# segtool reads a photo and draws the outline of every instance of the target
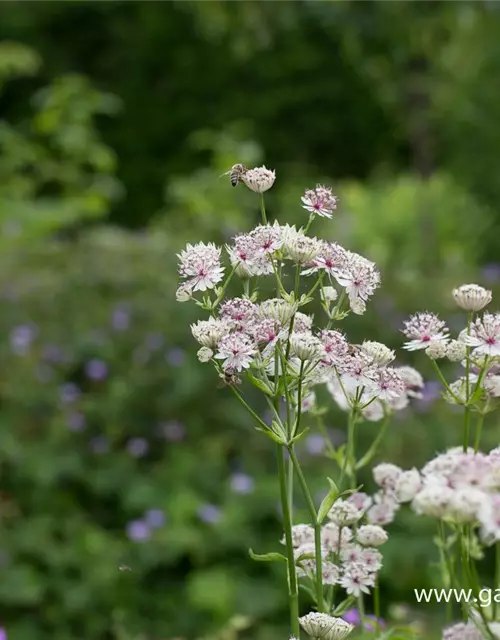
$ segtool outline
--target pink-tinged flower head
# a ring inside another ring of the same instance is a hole
[[[274,184],[276,177],[275,171],[268,169],[264,166],[247,170],[241,177],[242,180],[247,187],[251,190],[258,193],[262,193],[270,189]]]
[[[316,272],[323,269],[329,276],[336,276],[346,265],[348,253],[340,244],[327,242],[322,240],[319,246],[319,251],[316,257],[306,266],[308,267],[303,273],[305,276]]]
[[[220,310],[220,317],[227,320],[231,320],[237,324],[241,324],[243,325],[256,317],[257,313],[257,309],[256,305],[246,298],[235,298],[227,301],[222,304]]]
[[[339,365],[348,355],[349,349],[349,345],[345,337],[340,332],[333,330],[323,330],[320,334],[320,339],[323,345],[325,354],[323,358],[323,363],[330,365]]]
[[[403,380],[397,370],[390,368],[379,368],[377,378],[374,384],[371,388],[372,392],[381,400],[393,400],[405,394],[406,388]]]
[[[468,345],[474,348],[474,353],[492,356],[500,356],[500,313],[484,313],[483,317],[475,320],[471,327],[470,335],[466,335],[462,338]]]
[[[348,296],[352,311],[358,315],[362,315],[365,310],[367,300],[373,294],[380,284],[380,274],[374,263],[359,255],[354,253],[348,252],[348,256],[346,264],[339,274],[335,276],[338,283],[344,287]]]
[[[435,314],[426,312],[420,312],[410,317],[410,319],[404,323],[405,327],[402,332],[410,340],[404,344],[404,348],[410,351],[425,349],[434,341],[447,341],[448,330],[444,321],[441,321]]]
[[[268,254],[258,250],[255,242],[250,234],[243,234],[234,238],[234,245],[227,248],[231,264],[235,271],[236,275],[243,278],[249,278],[255,276],[268,275],[273,273],[272,263],[269,259]]]
[[[406,389],[406,393],[408,397],[418,398],[422,398],[422,391],[425,385],[423,378],[417,370],[409,366],[401,366],[395,368],[404,381]]]
[[[234,333],[224,336],[220,341],[218,347],[218,352],[215,358],[224,360],[223,365],[224,370],[232,372],[236,371],[240,372],[244,369],[248,369],[256,352],[255,346],[252,340],[244,334],[240,333]]]
[[[375,579],[373,573],[369,572],[362,564],[354,563],[344,567],[344,574],[340,581],[340,585],[344,588],[349,595],[359,596],[362,592],[368,594],[370,591],[370,587],[373,587],[375,583]]]
[[[265,254],[271,254],[281,248],[283,242],[280,228],[275,225],[260,225],[251,231],[249,235],[253,241],[256,251]]]
[[[332,189],[318,184],[314,190],[306,190],[301,199],[303,204],[303,208],[322,217],[331,218],[333,213],[337,206],[337,197],[332,193]]]
[[[209,289],[213,289],[217,283],[223,279],[224,270],[220,262],[221,250],[212,243],[205,244],[201,242],[194,245],[188,244],[184,250],[178,255],[180,276],[187,281],[186,283],[192,291],[205,291]]]

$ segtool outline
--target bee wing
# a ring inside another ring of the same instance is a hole
[[[230,175],[232,171],[232,169],[229,170],[220,175],[219,178],[221,178],[225,176]]]

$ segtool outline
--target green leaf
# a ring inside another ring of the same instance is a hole
[[[255,427],[255,429],[265,434],[266,435],[275,442],[284,446],[286,445],[286,441],[279,435],[274,432],[274,431],[270,429],[266,429],[259,427]]]
[[[333,612],[333,615],[338,617],[342,615],[350,608],[356,603],[356,596],[349,596],[336,607]]]
[[[337,486],[331,478],[327,478],[330,486],[330,490],[321,503],[318,511],[317,518],[317,522],[321,525],[339,495],[339,491]]]
[[[248,378],[253,385],[267,395],[271,397],[273,396],[273,392],[270,388],[264,381],[260,380],[253,375],[249,370],[247,373]]]
[[[287,562],[287,558],[283,555],[279,553],[275,552],[271,552],[266,554],[258,554],[254,553],[252,549],[249,549],[249,554],[252,559],[256,561],[263,562]]]

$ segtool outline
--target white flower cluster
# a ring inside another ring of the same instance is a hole
[[[336,584],[345,589],[346,593],[358,596],[362,593],[369,593],[370,588],[374,586],[377,574],[382,566],[382,554],[376,549],[388,540],[387,532],[380,526],[371,524],[362,525],[352,528],[348,525],[358,525],[364,515],[364,508],[371,503],[364,494],[353,494],[361,497],[347,500],[338,499],[328,514],[330,521],[322,527],[321,534],[322,577],[324,584],[331,585]],[[305,577],[313,579],[316,572],[314,530],[310,525],[300,524],[292,527],[292,538],[299,577]],[[364,505],[363,510],[357,507],[362,501]]]
[[[488,631],[484,628],[482,620],[478,626],[477,626],[470,622],[466,623],[459,623],[445,629],[442,635],[442,640],[483,640],[492,636],[495,638],[500,638],[500,623],[488,623],[488,629],[489,633],[485,633]],[[483,631],[479,628],[481,627],[485,630]]]
[[[341,618],[337,618],[324,613],[312,612],[300,618],[299,619],[300,625],[309,636],[313,638],[317,638],[323,640],[342,640],[348,636],[355,627]]]
[[[460,448],[454,448],[437,456],[425,465],[419,473],[416,469],[404,472],[396,467],[391,482],[394,486],[395,497],[400,503],[411,502],[412,509],[418,514],[422,514],[457,523],[469,523],[480,528],[480,534],[485,544],[491,544],[500,540],[500,446],[488,454],[476,453],[470,448],[466,453]],[[393,465],[379,465],[389,467]]]
[[[334,331],[324,332],[330,360],[334,367],[334,374],[328,377],[327,386],[333,398],[342,410],[349,411],[355,400],[360,407],[363,417],[370,421],[379,421],[388,413],[406,408],[411,398],[420,397],[424,382],[418,371],[409,366],[389,366],[395,357],[393,352],[381,343],[369,341],[364,342],[353,350],[347,343],[342,335]]]

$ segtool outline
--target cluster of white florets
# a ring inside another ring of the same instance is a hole
[[[410,398],[420,396],[424,385],[422,377],[415,369],[405,366],[389,366],[394,358],[394,352],[381,343],[367,341],[354,348],[350,347],[343,336],[331,330],[327,336],[328,358],[334,367],[334,375],[330,375],[327,381],[328,388],[332,396],[341,409],[348,411],[355,402],[366,420],[379,422],[387,413],[403,409],[409,404]]]
[[[487,623],[488,629],[485,628],[485,623],[481,620],[479,620],[477,625],[471,622],[465,623],[459,623],[446,628],[443,632],[442,636],[442,640],[484,640],[484,638],[500,638],[500,623],[495,622]]]
[[[387,532],[381,527],[373,524],[361,524],[366,519],[365,512],[372,501],[364,494],[356,494],[348,500],[337,499],[328,515],[329,521],[321,528],[322,583],[330,585],[336,584],[343,588],[347,594],[358,596],[362,593],[368,593],[375,584],[377,575],[382,566],[382,555],[377,548],[388,540]],[[310,525],[300,524],[292,527],[292,538],[299,577],[313,579],[316,572],[314,530]]]
[[[323,640],[342,640],[348,636],[353,630],[354,626],[341,618],[331,616],[324,613],[312,612],[298,619],[303,630],[311,637]],[[297,640],[294,637],[289,640]]]
[[[454,404],[473,404],[500,397],[500,313],[485,312],[482,316],[472,318],[467,327],[460,331],[456,339],[451,339],[446,324],[433,313],[416,313],[405,322],[404,335],[409,339],[404,346],[409,351],[423,349],[432,360],[447,359],[452,362],[460,362],[464,368],[464,373],[459,379],[449,384],[444,395],[445,400]],[[492,298],[491,291],[474,284],[467,284],[453,290],[453,296],[458,306],[468,311],[471,317],[491,302]]]
[[[417,513],[460,524],[466,523],[477,526],[484,544],[490,544],[500,540],[500,447],[492,450],[489,454],[476,453],[471,449],[464,452],[462,448],[454,448],[435,457],[420,470],[403,471],[394,465],[384,464],[374,469],[374,476],[383,486],[390,487],[398,503],[410,503],[413,510]]]

